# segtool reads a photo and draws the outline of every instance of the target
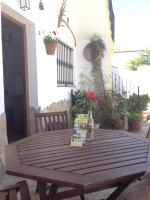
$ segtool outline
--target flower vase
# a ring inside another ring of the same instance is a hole
[[[88,113],[87,127],[87,141],[89,141],[93,140],[94,136],[94,121],[92,116],[92,112],[91,109]]]
[[[54,55],[55,53],[55,51],[57,46],[57,42],[52,42],[50,43],[45,45],[47,54],[50,55]]]

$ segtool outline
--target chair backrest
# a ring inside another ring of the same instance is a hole
[[[150,140],[150,127],[149,125],[148,131],[146,137],[147,138],[149,138]]]
[[[1,187],[0,190],[0,200],[17,200],[17,199],[19,200],[21,197],[21,200],[31,200],[31,199],[28,186],[26,181],[20,181],[22,182],[18,182],[17,184],[5,187]],[[17,198],[17,193],[19,192],[20,194],[20,198]]]
[[[59,130],[68,129],[69,127],[67,111],[63,111],[59,112],[55,112],[39,113],[35,113],[36,132],[50,131]]]

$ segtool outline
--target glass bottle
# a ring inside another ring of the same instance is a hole
[[[124,130],[128,130],[128,117],[126,116],[124,116]]]
[[[92,115],[92,111],[89,111],[88,114],[87,127],[87,141],[89,141],[93,140],[94,136],[94,121]]]

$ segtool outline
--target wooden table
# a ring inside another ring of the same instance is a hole
[[[134,134],[130,134],[124,131],[118,130],[104,130],[100,129],[94,131],[94,140],[86,143],[83,147],[70,147],[70,141],[72,130],[67,128],[66,130],[51,132],[46,132],[34,135],[11,144],[6,147],[6,173],[35,180],[37,180],[39,184],[40,199],[62,199],[82,194],[114,187],[118,188],[107,200],[112,200],[132,181],[144,173],[150,161],[149,157],[150,153],[149,144],[146,139],[138,137],[134,137]],[[45,189],[46,183],[52,183],[52,185],[48,195],[46,195]],[[72,187],[68,190],[59,192],[57,187],[66,186]]]

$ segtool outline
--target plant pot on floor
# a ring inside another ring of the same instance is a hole
[[[128,121],[129,131],[137,131],[141,130],[141,121],[134,121],[130,120]]]
[[[128,120],[129,130],[132,131],[139,131],[141,128],[141,121],[143,120],[143,116],[139,113],[130,113],[128,116]]]
[[[56,48],[57,46],[57,42],[52,42],[48,44],[45,44],[47,54],[50,55],[54,55],[55,53]]]

